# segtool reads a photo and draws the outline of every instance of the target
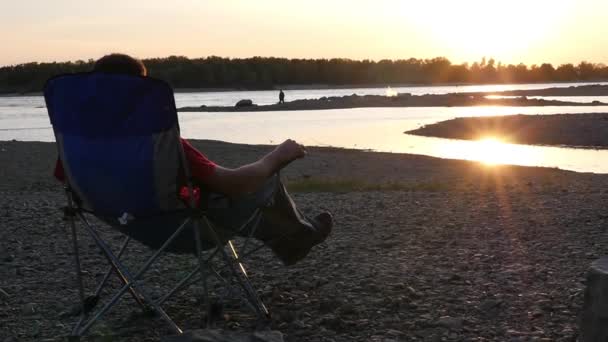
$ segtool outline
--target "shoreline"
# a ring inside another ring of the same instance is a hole
[[[238,87],[232,88],[174,88],[174,93],[220,92],[229,92],[268,91],[278,91],[279,89],[288,90],[315,90],[348,89],[363,89],[367,88],[380,89],[406,87],[420,88],[424,87],[473,86],[495,86],[516,85],[555,84],[595,84],[608,82],[608,80],[595,80],[593,81],[556,81],[546,82],[524,83],[439,83],[420,84],[418,83],[408,84],[358,84],[342,85],[322,84],[304,85],[300,84],[296,85],[274,86],[262,89],[252,88],[242,88]],[[37,92],[13,93],[0,93],[0,97],[37,96],[42,96],[42,90]]]
[[[513,98],[486,98],[486,93],[477,94],[461,93],[454,93],[442,95],[412,95],[408,93],[390,97],[377,95],[352,95],[337,97],[324,97],[317,99],[305,99],[286,102],[282,104],[260,105],[251,104],[242,106],[215,106],[183,107],[177,109],[182,112],[247,112],[270,111],[317,110],[336,109],[367,108],[398,107],[459,107],[482,106],[603,106],[608,104],[597,101],[586,103],[539,99],[529,99],[524,96]]]
[[[572,86],[564,88],[555,87],[540,89],[518,90],[501,91],[491,92],[468,92],[462,93],[474,96],[486,95],[485,96],[491,95],[508,96],[547,96],[558,97],[569,96],[573,97],[580,96],[608,96],[608,85],[590,84],[591,85],[577,86]]]
[[[403,132],[403,133],[428,137],[468,140],[478,140],[489,137],[495,137],[509,143],[518,144],[602,150],[608,149],[608,137],[605,133],[608,129],[608,113],[587,113],[583,114],[522,115],[516,115],[456,118],[423,126],[417,129]]]

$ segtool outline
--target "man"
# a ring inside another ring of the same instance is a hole
[[[205,207],[210,218],[223,229],[222,233],[228,238],[234,235],[247,235],[248,232],[237,231],[260,203],[272,203],[264,208],[261,223],[254,233],[254,237],[265,242],[286,265],[292,265],[305,257],[313,246],[325,240],[331,231],[333,224],[333,218],[329,212],[322,212],[311,220],[298,211],[276,174],[281,169],[293,161],[305,157],[307,152],[303,146],[290,139],[279,145],[272,151],[255,162],[236,168],[227,168],[210,161],[204,154],[197,150],[186,140],[181,137],[181,143],[195,183],[202,189],[205,195],[201,205]],[[94,72],[147,76],[147,70],[143,62],[123,54],[110,54],[99,59],[94,66]],[[155,220],[154,229],[149,229],[149,222],[141,224],[145,229],[138,228],[136,224],[125,232],[138,240],[149,245],[155,244],[152,240],[160,241],[172,233],[165,228],[171,226],[170,222]],[[64,182],[65,177],[61,161],[57,160],[54,176]]]
[[[285,95],[282,89],[281,89],[279,93],[279,103],[282,104],[283,104],[285,99]]]

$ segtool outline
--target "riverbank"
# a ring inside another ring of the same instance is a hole
[[[584,274],[591,261],[603,254],[608,238],[604,229],[608,219],[606,208],[608,175],[581,174],[553,169],[501,166],[487,167],[477,163],[404,154],[374,153],[343,149],[310,147],[308,157],[295,163],[282,172],[304,214],[314,214],[322,208],[333,211],[337,223],[330,238],[312,251],[307,259],[286,269],[265,249],[249,264],[250,275],[273,314],[272,328],[283,332],[286,341],[379,341],[392,340],[415,341],[442,340],[448,341],[573,340],[577,337],[577,319],[583,300]],[[72,257],[59,208],[65,203],[61,187],[50,176],[57,152],[53,143],[0,142],[0,257],[0,323],[4,340],[30,341],[53,340],[65,335],[75,318],[65,315],[78,295],[73,285]],[[109,314],[107,321],[92,330],[101,340],[124,341],[154,341],[169,333],[160,320],[141,317],[129,298]],[[234,166],[253,161],[272,147],[195,140],[193,144],[222,165]],[[200,305],[191,293],[167,304],[167,311],[188,329],[199,327]],[[150,270],[149,276],[163,288],[195,261],[186,256],[171,256]],[[92,248],[90,241],[81,235],[85,276],[90,282],[105,270],[103,258]],[[140,261],[150,253],[146,248],[136,242],[126,253]],[[238,330],[248,329],[233,315],[222,326]],[[104,234],[116,249],[120,234],[108,229]]]
[[[477,140],[489,137],[496,137],[503,141],[518,144],[548,145],[578,147],[599,148],[608,148],[608,113],[590,113],[588,114],[522,115],[497,116],[493,117],[476,117],[458,118],[424,126],[420,128],[403,132],[407,134],[454,139]]]
[[[473,95],[461,93],[438,95],[412,95],[408,93],[389,97],[376,95],[359,96],[355,94],[349,96],[335,97],[324,97],[317,99],[309,99],[297,100],[280,104],[264,105],[249,104],[240,106],[215,106],[183,107],[177,109],[181,112],[241,112],[274,111],[313,110],[359,108],[374,107],[452,107],[475,106],[588,106],[607,105],[601,102],[585,103],[538,99],[529,99],[524,97],[510,98],[487,98],[485,94],[479,95]]]
[[[476,93],[474,92],[464,94],[475,95],[488,95],[511,96],[608,96],[608,85],[597,85],[573,86],[564,88],[556,87],[541,89],[517,90],[505,91]]]
[[[431,83],[425,84],[419,83],[375,84],[377,83],[367,84],[349,84],[345,85],[327,84],[302,84],[276,85],[264,88],[230,87],[223,88],[219,87],[211,88],[175,88],[174,93],[224,92],[247,91],[254,91],[291,90],[320,90],[343,89],[367,89],[365,88],[381,89],[407,87],[417,88],[430,87],[456,87],[479,86],[484,86],[533,85],[538,83],[506,83],[502,84],[464,83],[451,83]],[[43,93],[40,91],[36,92],[0,92],[0,97],[29,96],[39,96]],[[581,83],[579,84],[591,83],[588,81],[569,81],[565,82],[549,82],[552,84],[573,84]],[[600,80],[599,82],[606,82],[606,80]],[[543,82],[537,84],[548,84]],[[570,88],[576,87],[572,85]],[[544,95],[547,96],[554,96],[552,95]]]

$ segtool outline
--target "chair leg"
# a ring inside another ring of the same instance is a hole
[[[76,212],[76,208],[74,208],[72,195],[70,189],[66,187],[65,189],[68,203],[66,214],[71,229],[72,243],[72,248],[74,256],[74,263],[76,272],[77,284],[79,293],[80,305],[80,317],[73,329],[71,334],[75,336],[86,316],[84,288],[82,277],[80,258],[79,253],[78,242],[75,219]]]
[[[201,280],[203,288],[203,294],[205,302],[206,308],[206,319],[205,326],[210,327],[212,323],[212,307],[209,294],[208,283],[208,279],[206,268],[203,260],[202,249],[202,245],[200,229],[200,224],[199,219],[194,219],[194,223],[193,227],[198,261],[199,265],[199,271],[201,275]]]
[[[107,273],[105,273],[104,277],[98,286],[93,297],[96,300],[100,299],[98,298],[103,288],[107,282],[113,270],[124,285],[128,284],[126,282],[124,274],[117,268],[112,264],[108,267]],[[132,288],[128,288],[133,298],[143,311],[149,309],[146,305],[143,300]],[[126,237],[116,257],[119,261],[122,256],[131,239],[130,237]]]
[[[245,229],[244,228],[251,223],[252,228],[245,241],[242,248],[243,253],[247,254],[248,256],[247,248],[258,227],[262,217],[261,209],[257,209],[251,219],[246,222],[241,229]]]
[[[199,273],[200,267],[200,265],[193,270],[177,284],[166,294],[155,302],[157,305],[161,305],[178,291],[182,289],[191,285],[192,284],[188,284],[189,281],[198,273]]]
[[[233,244],[229,240],[229,246],[232,253],[232,259],[225,250],[222,243],[209,220],[203,216],[204,222],[214,242],[220,251],[225,263],[229,265],[229,270],[242,288],[249,303],[249,304],[253,306],[254,310],[260,319],[265,319],[269,318],[269,312],[257,294],[250,282],[245,269],[237,254]],[[240,274],[235,266],[235,262],[239,266]]]
[[[176,237],[184,230],[189,220],[184,221],[180,227],[176,231],[146,262],[137,273],[133,277],[129,272],[115,256],[111,251],[108,245],[102,240],[94,229],[90,225],[87,219],[81,213],[80,217],[85,224],[84,226],[87,230],[110,264],[124,274],[125,285],[97,312],[95,316],[88,321],[77,333],[78,336],[85,334],[99,318],[101,318],[122,296],[128,290],[132,290],[143,299],[144,302],[151,305],[152,307],[160,316],[177,334],[181,334],[182,331],[159,305],[153,301],[150,301],[138,284],[137,281],[147,270],[150,266]]]
[[[243,281],[241,283],[248,296],[249,300],[254,307],[260,318],[269,318],[269,312],[259,296],[257,292],[253,286],[250,281],[244,265],[241,261],[235,247],[231,241],[228,242],[235,263],[237,263],[241,272],[241,276],[243,277]]]
[[[132,290],[142,297],[145,302],[150,304],[153,308],[170,326],[176,333],[181,334],[182,330],[178,327],[162,308],[151,301],[148,298],[137,283],[137,280],[145,271],[154,260],[149,261],[135,276],[132,276],[116,258],[111,252],[107,246],[94,231],[89,230],[96,243],[104,253],[109,262],[112,264],[124,274],[126,283],[123,286],[111,299],[105,306],[98,311],[94,317],[90,319],[86,325],[80,330],[79,335],[82,335],[88,331],[96,321],[108,311],[113,305],[117,303],[127,290]],[[156,254],[150,259],[155,259]]]

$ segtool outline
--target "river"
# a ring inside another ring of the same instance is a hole
[[[507,164],[554,167],[581,172],[608,173],[608,150],[577,149],[571,148],[504,144],[491,140],[478,142],[422,137],[402,133],[425,125],[457,117],[472,116],[523,114],[531,115],[544,114],[608,112],[608,106],[578,107],[503,107],[486,106],[474,107],[361,108],[328,110],[222,113],[180,113],[180,125],[185,138],[219,140],[238,143],[257,144],[276,144],[288,138],[293,138],[307,145],[340,147],[379,151],[420,154],[444,158],[476,160],[492,165]],[[0,140],[54,141],[43,98],[39,96],[17,96],[13,97],[0,97]],[[361,95],[382,95],[389,91],[413,94],[490,91],[566,87],[574,84],[532,84],[524,85],[444,86],[430,87],[360,88],[308,90],[285,90],[287,100],[319,98],[324,96]],[[240,92],[200,92],[175,94],[177,106],[230,105],[243,98],[251,99],[258,104],[269,104],[277,101],[278,91],[244,91]],[[606,101],[605,97],[584,97],[588,101]]]

